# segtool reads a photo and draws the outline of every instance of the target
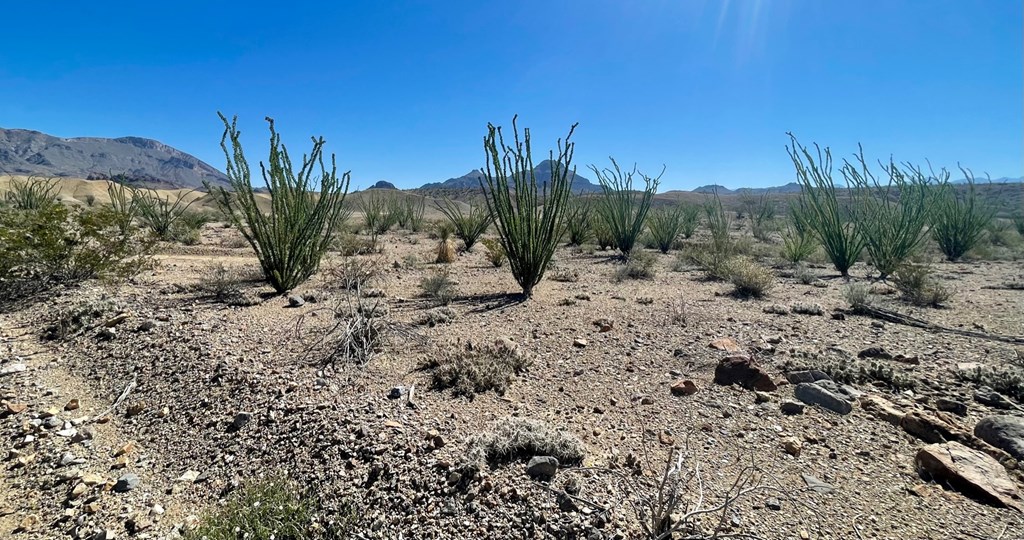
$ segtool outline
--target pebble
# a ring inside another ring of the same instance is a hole
[[[113,488],[115,492],[121,493],[129,491],[135,488],[139,485],[140,481],[139,477],[132,473],[127,473],[118,478]]]

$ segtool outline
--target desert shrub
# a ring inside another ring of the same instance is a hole
[[[852,189],[854,201],[853,216],[871,262],[883,280],[914,255],[927,237],[926,226],[930,216],[931,190],[928,178],[919,170],[907,164],[901,167],[891,160],[888,165],[882,165],[884,181],[877,179],[868,166],[862,150],[856,155],[857,163],[845,162],[841,171]]]
[[[139,214],[146,226],[159,238],[167,240],[171,239],[172,230],[190,207],[198,198],[186,203],[186,198],[195,191],[179,192],[173,197],[169,194],[162,196],[155,190],[147,189],[132,189],[132,196],[136,201]]]
[[[132,276],[149,264],[148,252],[151,246],[134,227],[124,234],[120,232],[116,218],[108,208],[91,210],[71,209],[62,205],[45,205],[36,210],[7,210],[0,212],[0,304],[29,296],[57,285],[71,284],[94,278],[123,278]]]
[[[84,331],[101,325],[112,313],[116,312],[119,308],[114,302],[107,298],[89,299],[81,301],[70,307],[60,309],[50,323],[44,327],[42,335],[45,340],[62,340]]]
[[[670,209],[662,208],[650,212],[648,219],[648,226],[651,236],[656,248],[663,253],[667,253],[672,247],[675,241],[682,231],[684,223],[683,206],[677,206]]]
[[[577,282],[579,279],[579,274],[577,271],[567,268],[559,266],[553,266],[549,279],[558,282]]]
[[[794,264],[798,264],[809,258],[817,248],[818,243],[815,237],[807,230],[801,230],[792,225],[787,225],[782,234],[782,245],[781,254],[783,259]]]
[[[220,142],[227,161],[226,172],[234,192],[230,193],[222,187],[209,187],[223,213],[228,216],[252,247],[268,282],[278,292],[289,291],[306,280],[316,272],[325,253],[332,244],[337,231],[347,216],[344,201],[348,191],[350,176],[347,172],[338,177],[333,153],[330,172],[325,168],[323,157],[324,138],[314,138],[312,150],[308,157],[304,155],[298,174],[294,173],[292,162],[274,127],[273,119],[268,118],[270,133],[269,171],[261,162],[262,175],[271,197],[271,210],[266,215],[258,205],[251,179],[249,165],[244,155],[235,118],[229,123],[223,114],[218,113],[226,128]],[[319,165],[319,189],[313,185],[314,171]],[[226,143],[229,139],[231,143],[231,151]]]
[[[821,371],[838,383],[845,384],[868,384],[879,382],[894,390],[901,391],[916,388],[918,382],[907,374],[887,364],[877,361],[864,361],[834,352],[825,354],[809,353],[803,353],[802,357],[788,359],[783,367],[787,371],[804,370],[811,369]]]
[[[855,264],[864,248],[865,242],[855,224],[846,218],[848,214],[840,204],[832,177],[832,160],[829,148],[822,149],[816,145],[817,153],[816,159],[805,147],[799,145],[794,135],[790,134],[792,146],[787,146],[787,150],[796,170],[798,180],[801,185],[801,194],[795,203],[798,214],[817,238],[834,266],[844,277],[848,277],[850,268]]]
[[[375,245],[378,236],[384,234],[396,224],[399,218],[394,197],[383,193],[376,189],[368,189],[362,193],[359,200],[360,208],[363,214],[363,228],[371,237]]]
[[[612,168],[599,169],[593,165],[589,166],[594,172],[602,188],[602,196],[598,198],[597,209],[600,219],[608,230],[609,237],[625,259],[630,257],[635,244],[644,229],[646,218],[664,170],[658,177],[651,177],[637,171],[636,167],[631,171],[624,172],[611,157]],[[633,190],[633,176],[640,176],[645,184],[642,193]]]
[[[973,370],[957,371],[957,378],[972,383],[976,386],[985,386],[1012,398],[1018,402],[1024,403],[1024,370],[1018,365],[1008,365],[1004,366],[978,367]]]
[[[355,520],[355,513],[347,505],[342,512],[331,512],[330,521],[322,520],[318,514],[317,495],[303,491],[292,482],[279,478],[270,478],[257,481],[231,494],[224,505],[220,505],[203,517],[196,528],[187,532],[185,536],[186,540],[235,540],[244,539],[307,540],[344,537],[347,531]]]
[[[703,206],[709,229],[715,249],[728,251],[731,243],[729,232],[731,227],[731,221],[721,202],[716,189],[710,197],[706,197]]]
[[[467,461],[480,467],[487,463],[499,463],[519,459],[526,459],[538,455],[555,457],[561,465],[581,464],[586,454],[586,447],[578,438],[567,432],[554,429],[541,421],[516,417],[507,417],[497,422],[484,432],[472,435],[468,440]]]
[[[524,138],[520,140],[515,117],[513,117],[514,146],[506,146],[500,129],[488,123],[488,133],[485,139],[485,148],[488,158],[481,187],[485,193],[489,214],[493,215],[498,234],[508,258],[510,269],[524,296],[531,297],[535,286],[541,281],[565,229],[565,217],[571,189],[571,175],[576,175],[571,163],[575,146],[570,140],[577,124],[571,126],[565,141],[557,141],[558,155],[549,150],[550,177],[539,183],[535,175],[528,127],[524,132]]]
[[[450,274],[446,266],[445,268],[432,272],[421,279],[420,286],[422,293],[425,297],[430,298],[443,305],[449,304],[454,298],[457,292],[457,284],[450,278]]]
[[[421,367],[431,370],[433,386],[438,389],[451,389],[454,394],[468,396],[493,390],[502,395],[507,389],[513,376],[521,373],[529,367],[530,361],[518,348],[499,342],[493,345],[478,346],[467,341],[465,344],[427,361]]]
[[[369,363],[376,355],[384,350],[386,344],[395,336],[409,336],[402,326],[395,323],[388,318],[389,311],[386,303],[380,297],[370,300],[354,293],[348,294],[328,308],[332,322],[327,328],[308,328],[304,316],[297,325],[299,336],[307,345],[306,357],[314,357],[323,365],[352,365],[363,366]]]
[[[872,306],[874,302],[870,289],[866,285],[859,283],[850,283],[842,289],[842,294],[844,299],[855,313],[860,311],[865,308]]]
[[[734,287],[733,294],[739,297],[763,298],[775,286],[775,275],[770,269],[744,257],[733,257],[727,264],[727,278]]]
[[[332,266],[327,271],[331,284],[345,290],[358,291],[370,287],[379,278],[382,271],[382,262],[376,258],[347,257]]]
[[[372,254],[379,252],[378,247],[372,239],[359,236],[349,232],[343,232],[335,236],[332,240],[331,248],[335,250],[343,256],[351,256]],[[246,245],[250,245],[246,240]]]
[[[902,296],[904,300],[916,306],[923,307],[940,307],[953,296],[952,291],[945,287],[933,276],[929,267],[922,264],[905,264],[897,269],[893,277],[893,283]]]
[[[1018,214],[1012,218],[1012,222],[1015,229],[1018,235],[1024,238],[1024,214]]]
[[[755,197],[748,190],[744,190],[740,195],[740,206],[747,215],[751,224],[751,232],[754,238],[763,242],[769,242],[776,214],[776,203],[767,192],[761,194],[760,197]]]
[[[55,178],[43,179],[38,177],[30,176],[23,180],[12,177],[9,186],[10,191],[7,192],[5,198],[12,208],[20,210],[41,210],[57,204],[56,197],[59,190],[59,179]]]
[[[989,244],[994,246],[1009,247],[1016,246],[1019,242],[1018,236],[1014,230],[1014,224],[1009,220],[996,218],[991,220],[986,229],[986,238]]]
[[[791,313],[798,314],[818,316],[824,315],[824,309],[820,304],[814,303],[810,303],[796,302],[791,307]]]
[[[707,280],[727,280],[730,276],[731,267],[730,262],[736,256],[731,241],[721,245],[713,240],[711,242],[694,245],[685,257],[677,260],[677,265],[681,270],[685,269],[684,260],[688,261],[703,271]]]
[[[445,306],[434,308],[425,311],[417,320],[417,324],[434,327],[440,324],[446,324],[451,322],[457,318],[457,313],[449,307]]]
[[[570,198],[566,220],[566,227],[568,235],[568,244],[571,246],[579,246],[584,244],[590,240],[594,235],[593,224],[593,203],[588,199],[586,199],[580,196]]]
[[[701,207],[687,202],[680,202],[681,221],[680,232],[683,238],[689,239],[694,235],[700,224]]]
[[[961,168],[968,182],[964,193],[949,181],[949,172],[945,170],[940,171],[931,220],[931,232],[941,251],[949,261],[958,260],[981,240],[988,225],[993,220],[994,210],[979,198],[976,192],[973,173],[968,169]]]
[[[122,183],[111,181],[107,186],[107,190],[110,201],[110,212],[119,230],[122,234],[126,234],[133,226],[134,221],[139,217],[139,204],[131,189]]]
[[[495,268],[503,266],[506,260],[506,253],[504,248],[499,240],[487,238],[489,239],[483,239],[479,242],[485,247],[485,257]]]
[[[634,249],[630,258],[614,273],[614,280],[620,282],[629,279],[637,280],[640,279],[653,279],[655,275],[655,266],[657,259],[652,253],[642,250]]]
[[[805,285],[809,285],[817,281],[817,276],[805,265],[799,262],[795,267],[793,273],[793,277],[801,283]]]
[[[470,206],[468,211],[463,211],[462,207],[457,203],[448,199],[444,199],[436,205],[451,225],[454,235],[463,242],[463,250],[469,252],[491,223],[492,216],[487,206]]]

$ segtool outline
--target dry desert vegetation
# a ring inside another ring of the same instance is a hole
[[[322,141],[316,141],[309,160],[292,165],[273,141],[265,178],[248,172],[232,122],[224,121],[232,191],[155,191],[103,181],[6,178],[0,221],[0,425],[4,447],[0,494],[0,537],[30,539],[199,538],[524,538],[1007,539],[1024,537],[1024,412],[1024,271],[1020,214],[998,212],[988,185],[954,185],[945,177],[893,164],[866,178],[859,164],[829,165],[830,156],[792,142],[789,153],[802,189],[793,195],[667,196],[657,193],[658,179],[631,169],[593,168],[603,189],[585,196],[569,193],[572,140],[560,141],[552,156],[551,178],[535,178],[523,146],[507,147],[495,129],[488,132],[488,168],[479,192],[434,196],[391,190],[349,192],[348,177],[321,163]],[[1020,186],[1000,186],[1019,202]]]

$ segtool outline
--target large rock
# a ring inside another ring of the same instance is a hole
[[[976,424],[973,432],[977,437],[994,446],[1005,451],[1019,461],[1024,461],[1024,417],[1008,416],[993,416],[985,418]]]
[[[981,386],[974,393],[974,400],[987,406],[1003,409],[1014,409],[1014,403],[1004,396],[992,389],[986,386]]]
[[[891,402],[879,396],[867,395],[860,398],[861,408],[868,412],[874,416],[895,426],[900,426],[905,414],[901,411]]]
[[[526,472],[530,477],[544,480],[552,478],[556,473],[559,466],[558,460],[551,456],[534,456],[529,461],[526,468]]]
[[[852,412],[852,404],[850,398],[840,392],[838,386],[833,383],[830,385],[821,383],[831,383],[831,381],[819,381],[815,383],[801,383],[796,386],[794,394],[796,398],[805,403],[811,405],[817,405],[837,413],[844,415]]]
[[[723,385],[737,384],[749,390],[775,391],[777,386],[766,372],[749,356],[740,355],[727,357],[720,361],[715,370],[714,382]]]
[[[952,415],[940,412],[912,412],[905,415],[901,421],[900,426],[908,433],[928,443],[958,442],[964,445],[982,452],[1001,462],[1011,459],[1010,455],[1003,450],[989,443],[960,426]]]
[[[980,501],[1000,507],[1009,507],[1024,512],[1024,508],[1021,504],[1021,496],[1014,482],[1000,463],[984,453],[967,447],[957,442],[942,443],[924,446],[916,455],[915,462],[918,472],[924,477],[944,483],[957,490]]]

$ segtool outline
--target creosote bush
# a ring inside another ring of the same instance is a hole
[[[226,171],[233,190],[233,194],[221,187],[209,187],[219,207],[252,246],[268,282],[278,292],[289,291],[306,280],[318,270],[321,260],[347,216],[344,204],[350,181],[348,171],[338,176],[333,153],[330,171],[325,167],[323,156],[324,138],[314,138],[311,153],[304,157],[296,175],[288,153],[275,129],[273,120],[268,117],[270,137],[269,169],[260,161],[260,168],[271,199],[270,212],[266,213],[259,207],[251,178],[249,165],[243,151],[235,117],[230,123],[223,114],[218,113],[226,128],[220,142],[227,161]],[[314,185],[316,168],[319,174]]]
[[[594,165],[590,166],[602,188],[602,196],[598,198],[597,207],[598,218],[607,229],[608,238],[614,243],[610,246],[619,250],[623,258],[628,259],[631,255],[637,240],[644,230],[647,216],[663,172],[656,177],[650,177],[638,171],[635,165],[632,171],[623,171],[614,159],[610,158],[613,167],[601,170]],[[644,182],[643,192],[634,191],[633,184],[634,176],[639,176]]]
[[[530,298],[536,285],[541,281],[564,231],[571,186],[571,179],[576,173],[571,164],[574,148],[571,138],[576,126],[571,126],[564,142],[560,138],[557,143],[558,154],[549,150],[550,177],[539,182],[535,175],[529,128],[524,129],[522,141],[513,116],[514,146],[506,145],[499,127],[488,124],[488,133],[483,141],[487,159],[484,177],[479,181],[485,194],[489,213],[494,216],[497,232],[507,255],[510,269],[525,298]]]
[[[530,360],[516,346],[499,341],[493,345],[478,345],[468,342],[444,354],[436,356],[424,363],[422,367],[431,370],[434,387],[440,389],[451,389],[454,394],[471,397],[476,394],[492,390],[502,395],[507,389],[513,377],[525,371],[530,366]]]

